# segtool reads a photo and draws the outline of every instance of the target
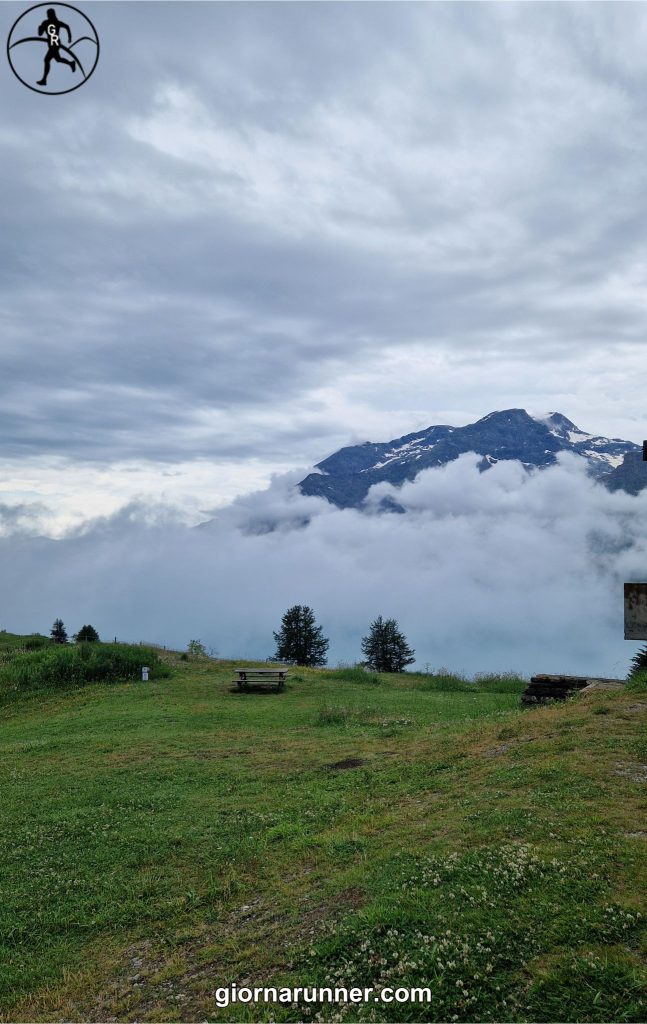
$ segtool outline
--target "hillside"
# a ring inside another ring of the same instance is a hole
[[[615,488],[626,486],[621,468],[625,456],[631,457],[633,494],[647,485],[647,464],[642,463],[639,445],[620,439],[610,439],[584,432],[559,412],[540,419],[530,416],[524,409],[509,409],[491,413],[474,423],[461,427],[438,425],[383,443],[367,443],[343,448],[316,465],[319,472],[308,475],[299,485],[302,493],[324,497],[339,507],[359,507],[373,484],[384,482],[397,486],[416,477],[421,470],[443,466],[469,451],[484,456],[479,467],[485,471],[499,460],[519,460],[527,469],[542,468],[555,464],[559,452],[570,452],[584,459],[591,474],[604,482],[613,479]],[[393,501],[385,503],[392,510],[399,510]]]
[[[1,709],[0,769],[3,798],[0,869],[0,1020],[279,1020],[326,1019],[560,1021],[644,1021],[645,958],[640,945],[647,888],[644,819],[646,696],[633,692],[603,693],[535,711],[519,710],[520,681],[494,678],[472,686],[455,678],[415,675],[372,677],[353,670],[294,670],[283,695],[230,693],[234,662],[186,661],[166,654],[173,678],[15,697]],[[432,986],[432,1006],[378,1005],[339,1009],[274,1005],[218,1007],[216,989],[227,984],[377,984]]]

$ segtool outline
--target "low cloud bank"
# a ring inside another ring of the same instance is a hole
[[[309,603],[330,640],[329,662],[360,659],[360,640],[377,614],[396,617],[416,652],[416,668],[445,666],[462,671],[508,670],[624,675],[636,645],[623,641],[622,582],[647,576],[647,491],[640,495],[611,494],[588,478],[581,460],[566,454],[555,467],[528,475],[518,463],[502,462],[483,474],[477,471],[478,456],[467,454],[442,469],[428,470],[398,490],[382,483],[370,491],[368,511],[338,510],[321,499],[302,496],[296,489],[296,473],[276,478],[268,490],[238,500],[201,528],[189,529],[166,510],[134,505],[58,541],[22,533],[19,519],[11,536],[0,539],[0,598],[4,609],[0,627],[15,631],[48,631],[55,616],[62,616],[70,632],[91,621],[105,638],[153,641],[181,648],[197,636],[224,657],[262,658],[273,652],[272,635],[288,605]],[[407,511],[405,515],[377,513],[378,502],[390,493]]]

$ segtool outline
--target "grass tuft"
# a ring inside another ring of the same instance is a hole
[[[337,680],[348,683],[378,685],[383,682],[383,678],[378,674],[367,670],[360,666],[352,666],[335,669],[326,673],[328,678]]]
[[[627,690],[634,693],[647,693],[647,670],[642,671],[638,672],[628,678],[626,685]]]

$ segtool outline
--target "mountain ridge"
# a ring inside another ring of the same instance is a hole
[[[421,470],[446,465],[468,451],[483,456],[478,469],[485,471],[501,460],[519,460],[528,470],[545,468],[556,463],[559,452],[568,451],[586,459],[589,473],[612,490],[624,489],[634,494],[647,485],[647,464],[642,462],[640,445],[618,438],[608,438],[583,431],[562,413],[554,412],[542,417],[533,417],[524,409],[513,408],[490,413],[475,422],[461,427],[439,424],[384,442],[366,442],[341,448],[314,466],[319,472],[309,474],[298,485],[303,494],[323,497],[340,508],[361,507],[371,486],[382,481],[398,486],[416,477]],[[384,508],[398,511],[397,504],[391,500]]]

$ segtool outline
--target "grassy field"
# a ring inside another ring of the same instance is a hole
[[[644,692],[606,692],[535,710],[519,710],[519,682],[483,680],[476,686],[414,674],[371,677],[360,672],[292,669],[284,693],[247,694],[230,691],[236,663],[165,656],[174,674],[158,680],[6,695],[0,710],[0,1020],[143,1020],[645,1021],[645,924],[647,759]],[[312,985],[431,986],[433,998],[428,1005],[218,1004],[215,990],[235,982],[239,985]]]

